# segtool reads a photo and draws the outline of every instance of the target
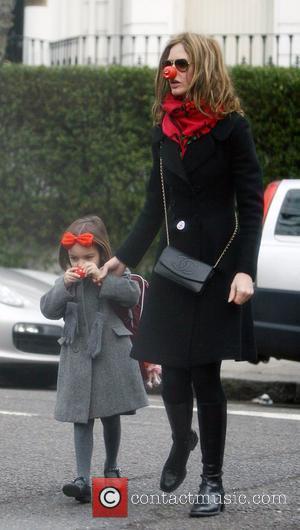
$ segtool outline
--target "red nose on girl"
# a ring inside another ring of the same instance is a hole
[[[167,79],[175,79],[175,78],[177,74],[177,68],[176,70],[175,66],[166,66],[163,70],[163,77]]]

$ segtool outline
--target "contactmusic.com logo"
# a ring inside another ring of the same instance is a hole
[[[92,507],[93,517],[128,517],[128,478],[97,478],[93,477],[92,482]]]

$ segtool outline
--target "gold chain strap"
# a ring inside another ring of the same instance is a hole
[[[235,226],[234,231],[231,237],[226,246],[221,254],[213,267],[214,268],[218,265],[220,261],[228,249],[232,242],[238,230],[238,220],[237,213],[235,210]]]
[[[160,175],[161,179],[162,195],[164,210],[165,219],[166,231],[167,243],[169,247],[170,244],[169,229],[168,225],[166,200],[164,183],[163,170],[163,166],[162,157],[160,157]],[[236,211],[234,212],[235,216],[235,227],[232,235],[230,239],[213,267],[213,268],[217,267],[217,266],[230,246],[238,230],[238,220],[237,213]]]
[[[167,242],[168,246],[170,245],[169,230],[168,225],[167,214],[167,210],[166,201],[164,184],[163,171],[163,166],[162,157],[160,157],[160,172],[162,191],[162,195],[164,208],[165,220],[166,230]]]

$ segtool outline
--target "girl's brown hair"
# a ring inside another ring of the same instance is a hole
[[[239,99],[236,95],[226,67],[223,58],[219,44],[215,39],[203,35],[187,32],[175,36],[168,42],[161,56],[155,82],[155,101],[152,110],[155,125],[159,124],[163,116],[162,103],[166,95],[170,90],[168,80],[162,76],[162,63],[167,60],[171,49],[175,45],[181,43],[194,67],[194,72],[187,95],[189,99],[193,100],[197,108],[201,110],[201,103],[205,102],[211,109],[215,113],[225,116],[234,111],[243,114]]]
[[[112,257],[112,253],[107,231],[104,222],[98,216],[90,215],[76,220],[68,226],[65,232],[70,232],[75,235],[79,235],[83,233],[88,232],[94,235],[94,239],[93,243],[98,249],[100,254],[101,266]],[[63,270],[65,270],[71,266],[69,258],[68,250],[61,245],[59,246],[59,263]]]

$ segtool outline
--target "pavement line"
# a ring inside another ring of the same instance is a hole
[[[274,412],[244,411],[233,410],[229,410],[228,413],[231,414],[235,415],[254,416],[266,418],[283,419],[284,419],[300,421],[300,414],[278,413]]]
[[[278,413],[274,412],[254,411],[248,410],[250,411],[236,410],[228,410],[228,414],[246,416],[259,417],[275,419],[284,419],[291,420],[300,421],[300,414]],[[0,410],[0,414],[5,415],[19,416],[32,417],[36,417],[41,415],[34,413],[30,413],[11,411],[6,411]],[[154,405],[150,404],[148,408],[159,409],[163,409],[166,408],[162,405]],[[197,408],[193,408],[194,411],[197,412]]]
[[[228,410],[228,414],[247,416],[260,417],[278,419],[284,419],[300,421],[300,414],[279,413],[273,412],[256,411]],[[166,408],[162,405],[154,405],[150,404],[149,408],[163,409]],[[197,412],[197,408],[193,408],[194,411]]]
[[[0,414],[5,415],[22,416],[30,417],[39,416],[38,414],[32,413],[17,412],[13,411],[6,411],[0,410]]]

